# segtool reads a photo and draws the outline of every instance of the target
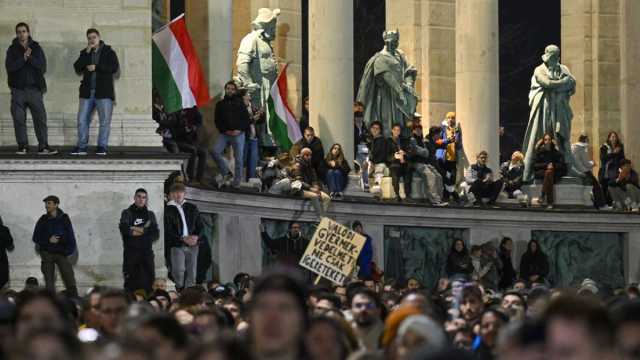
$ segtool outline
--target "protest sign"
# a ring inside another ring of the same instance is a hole
[[[352,272],[356,264],[359,255],[365,242],[365,237],[346,227],[328,218],[322,218],[306,250],[301,259],[299,265],[337,284],[342,285]]]

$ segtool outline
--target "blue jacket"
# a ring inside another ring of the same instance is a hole
[[[32,240],[38,245],[40,251],[44,251],[55,254],[61,254],[67,256],[73,254],[76,250],[76,240],[69,216],[58,208],[56,217],[51,217],[45,213],[37,222],[34,231]],[[56,234],[61,238],[59,242],[54,244],[49,241],[50,237]]]
[[[446,135],[446,131],[449,126],[446,120],[442,124],[441,137],[440,137],[443,141],[444,146],[436,150],[436,156],[437,160],[441,161],[445,161],[446,147],[449,143]],[[460,156],[459,150],[463,149],[462,138],[462,131],[460,125],[456,124],[457,129],[455,133],[456,152],[457,156]]]
[[[357,260],[357,264],[359,268],[358,278],[365,280],[371,279],[372,275],[373,246],[372,242],[372,238],[368,235],[364,233],[365,239],[366,237],[365,243],[361,251]]]

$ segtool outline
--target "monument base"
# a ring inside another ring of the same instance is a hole
[[[582,179],[575,177],[563,177],[554,187],[555,205],[562,206],[577,206],[592,207],[593,203],[591,193],[592,187],[584,185]],[[541,195],[542,187],[541,181],[537,180],[532,184],[522,186],[522,191],[531,199],[531,203],[535,206]]]
[[[77,258],[73,259],[75,275],[80,291],[97,284],[101,285],[123,287],[122,268],[123,252],[122,241],[118,227],[121,211],[132,204],[136,188],[145,188],[148,193],[148,205],[162,225],[164,202],[164,182],[170,173],[180,169],[184,159],[181,155],[170,155],[158,148],[135,149],[111,148],[108,156],[93,155],[77,157],[67,155],[47,156],[28,155],[24,156],[13,155],[14,149],[0,149],[0,191],[2,195],[2,216],[4,224],[9,227],[15,241],[15,250],[8,254],[11,272],[9,287],[21,290],[27,277],[34,276],[44,283],[40,267],[40,259],[31,240],[35,223],[45,212],[43,200],[48,194],[60,197],[60,208],[69,215],[75,233],[78,250]],[[154,244],[156,272],[159,277],[165,274],[162,228],[160,224],[161,238]],[[61,279],[59,275],[57,286],[62,289]]]

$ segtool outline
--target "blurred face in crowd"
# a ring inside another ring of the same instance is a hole
[[[229,84],[225,85],[225,97],[229,97],[235,95],[237,91],[237,88],[235,84]]]
[[[513,247],[513,241],[509,239],[504,242],[503,246],[506,250],[511,251]]]
[[[27,41],[28,41],[30,34],[28,29],[24,26],[19,26],[21,27],[17,27],[16,31],[16,35],[19,41],[23,43]]]
[[[549,360],[600,360],[609,359],[605,351],[595,343],[585,324],[581,321],[558,317],[550,319],[547,328],[547,352]]]
[[[522,307],[523,305],[522,300],[519,296],[512,294],[508,294],[503,297],[501,307],[505,309],[510,309],[514,307]]]
[[[465,296],[462,301],[460,305],[461,315],[466,321],[471,322],[479,318],[484,308],[483,303],[481,299],[475,296]]]
[[[375,124],[370,127],[370,131],[373,137],[374,137],[378,136],[381,132],[381,129],[379,125],[377,124]]]
[[[499,329],[503,324],[502,320],[492,312],[487,312],[482,316],[480,328],[480,333],[482,337],[484,342],[490,347],[494,347]]]
[[[241,312],[239,307],[237,303],[231,302],[230,302],[225,304],[224,303],[223,308],[230,312],[232,316],[233,317],[236,324],[240,322],[241,318]]]
[[[185,197],[185,192],[183,191],[174,191],[170,193],[170,198],[179,204],[180,204],[184,201]]]
[[[400,305],[401,306],[410,306],[414,307],[418,309],[424,313],[427,311],[428,303],[426,297],[422,294],[416,293],[412,293],[412,294],[405,296]]]
[[[399,126],[394,126],[392,129],[392,136],[395,138],[399,137],[401,133],[401,127]]]
[[[53,334],[39,333],[34,337],[29,339],[25,352],[25,359],[34,360],[59,360],[70,359],[78,355],[70,353],[68,349],[64,345],[59,337]]]
[[[464,248],[464,244],[462,240],[456,240],[455,242],[454,249],[458,252],[462,252]]]
[[[447,122],[450,127],[452,127],[456,125],[456,117],[454,116],[448,116],[447,118]]]
[[[16,336],[17,340],[23,340],[27,338],[29,334],[35,330],[52,327],[61,329],[64,324],[64,320],[60,316],[54,305],[46,299],[38,298],[25,305],[20,312],[16,321]]]
[[[480,154],[477,159],[479,165],[484,166],[487,164],[488,156],[489,155],[482,153],[484,154]]]
[[[338,310],[335,307],[332,302],[326,299],[319,299],[315,304],[314,309],[314,313],[318,315],[324,314],[332,310]]]
[[[364,234],[363,226],[361,225],[357,225],[354,229],[355,232],[359,234]]]
[[[548,145],[552,143],[552,140],[551,136],[547,134],[548,135],[544,135],[543,139],[543,143],[546,145]]]
[[[293,295],[285,292],[277,291],[268,291],[261,294],[256,298],[251,310],[250,320],[255,351],[263,357],[271,357],[296,351],[301,337],[303,333],[303,323],[304,319],[302,311]]]
[[[415,290],[420,288],[420,283],[417,279],[413,278],[412,278],[408,280],[407,284],[407,288],[410,290]]]
[[[309,129],[305,129],[304,132],[304,136],[305,140],[309,143],[314,139],[315,135],[314,130]]]
[[[57,211],[58,207],[58,205],[56,202],[52,201],[46,201],[45,203],[45,207],[46,211],[48,214],[52,214]]]
[[[347,303],[346,288],[341,286],[339,286],[335,288],[334,292],[340,299],[343,305]]]
[[[152,287],[153,290],[162,290],[166,291],[166,287],[167,285],[166,280],[161,278],[156,278],[158,279],[155,279],[153,284]]]
[[[89,45],[95,48],[100,42],[100,35],[94,32],[87,34],[87,40]]]
[[[171,341],[163,336],[158,330],[150,326],[142,326],[136,330],[134,335],[137,340],[154,350],[153,353],[153,359],[162,360],[175,360],[182,359],[181,352],[177,349],[176,349]]]
[[[339,144],[338,146],[337,144],[333,146],[331,150],[331,154],[334,156],[338,156],[341,152],[341,148]]]
[[[423,132],[422,127],[418,126],[419,127],[414,127],[413,131],[414,132],[412,133],[421,138],[423,137]]]
[[[457,331],[453,339],[453,344],[455,348],[462,349],[469,351],[471,351],[472,347],[473,340],[473,336],[471,332],[461,331]]]
[[[301,227],[299,223],[292,223],[290,229],[290,233],[291,237],[297,237],[300,235]]]
[[[608,140],[611,145],[616,145],[619,143],[619,139],[617,134],[618,133],[612,132],[609,136]]]
[[[521,291],[525,289],[526,289],[526,283],[522,281],[518,281],[514,284],[513,289],[517,291]]]
[[[616,335],[618,350],[622,360],[631,360],[640,358],[640,322],[636,322],[626,321],[619,327]]]
[[[363,294],[356,294],[353,299],[351,308],[354,320],[357,326],[363,328],[367,328],[373,325],[380,320],[380,310],[377,306],[374,300],[368,296]]]
[[[536,253],[538,249],[538,246],[536,242],[531,242],[529,246],[530,246],[530,249],[531,253]]]
[[[100,324],[100,314],[99,307],[100,297],[100,293],[94,291],[89,297],[89,309],[85,313],[85,320],[87,328],[99,328]]]
[[[112,296],[114,297],[101,298],[100,301],[101,325],[101,330],[108,335],[113,335],[117,334],[120,322],[127,308],[127,303],[125,299],[120,296]]]
[[[310,149],[306,148],[301,151],[301,155],[302,159],[308,162],[309,161],[311,161],[312,156],[312,152]]]
[[[334,328],[328,323],[323,321],[319,321],[312,325],[306,335],[305,344],[308,352],[312,360],[338,360],[343,359],[340,342],[337,334]]]
[[[146,206],[147,204],[147,193],[143,192],[137,192],[134,197],[134,202],[136,207],[141,208]]]

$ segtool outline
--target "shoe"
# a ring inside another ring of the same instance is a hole
[[[38,154],[39,155],[53,155],[58,154],[58,151],[54,149],[52,149],[47,145],[39,149]]]
[[[87,155],[87,150],[85,149],[81,149],[77,147],[76,147],[71,151],[70,155],[79,156],[83,156]]]
[[[17,155],[27,155],[29,152],[28,148],[25,146],[20,146],[16,152]]]
[[[104,156],[107,155],[107,149],[104,147],[98,147],[96,151],[96,155]]]
[[[554,209],[554,205],[551,204],[546,207],[547,210],[551,210]]]

